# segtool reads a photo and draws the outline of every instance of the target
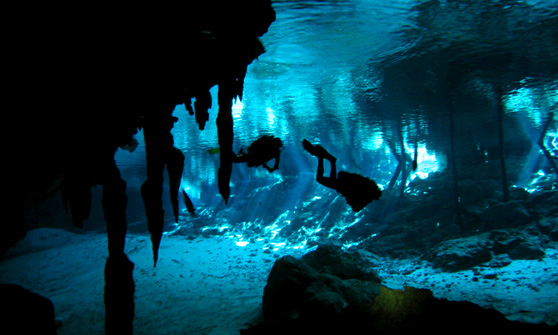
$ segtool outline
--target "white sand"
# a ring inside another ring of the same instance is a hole
[[[237,246],[233,240],[219,237],[189,239],[177,236],[163,236],[157,268],[153,268],[150,237],[138,235],[127,238],[127,254],[134,264],[136,318],[134,324],[134,334],[196,334],[227,335],[234,334],[259,317],[263,289],[273,263],[278,257],[290,254],[297,257],[302,255],[302,251],[284,248],[270,253],[264,252],[264,242],[254,242],[243,247]],[[62,323],[59,334],[104,334],[104,267],[107,255],[106,236],[102,234],[74,234],[56,229],[38,229],[28,233],[27,238],[11,249],[0,263],[0,283],[15,283],[46,297],[54,303],[57,317]],[[387,286],[397,289],[406,285],[432,289],[436,296],[452,299],[473,301],[487,307],[494,307],[515,319],[534,322],[558,322],[558,251],[549,249],[547,257],[539,262],[516,261],[502,269],[480,269],[475,276],[472,270],[449,274],[437,271],[417,261],[390,261],[372,257]],[[484,274],[497,274],[496,279],[483,279]]]
[[[134,269],[136,318],[134,324],[134,334],[238,334],[238,330],[259,316],[263,289],[273,263],[279,255],[264,253],[262,243],[239,247],[230,239],[201,237],[191,240],[182,237],[164,236],[161,245],[157,267],[153,269],[153,261],[149,236],[129,236],[126,247],[128,256],[135,265]],[[104,334],[104,268],[107,255],[107,237],[102,234],[90,234],[78,235],[55,229],[38,229],[28,233],[26,239],[10,250],[0,265],[0,283],[15,283],[46,297],[54,303],[56,315],[63,323],[57,334]]]
[[[510,320],[532,323],[545,323],[553,325],[558,323],[558,249],[546,249],[546,257],[537,261],[517,260],[502,268],[493,268],[486,266],[479,266],[472,269],[451,273],[447,273],[434,269],[425,262],[418,260],[391,261],[386,259],[374,260],[375,268],[384,280],[383,284],[391,288],[400,289],[406,286],[429,289],[433,292],[435,297],[456,301],[467,301],[475,303],[483,307],[496,309],[505,315]]]

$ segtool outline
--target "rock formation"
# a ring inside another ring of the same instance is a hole
[[[185,156],[174,147],[171,130],[176,119],[172,114],[175,106],[184,103],[203,130],[210,101],[209,91],[214,85],[219,87],[219,114],[217,119],[221,161],[219,173],[219,189],[226,203],[229,196],[229,182],[232,166],[232,147],[233,129],[231,109],[233,99],[241,98],[247,66],[265,50],[259,39],[276,18],[270,0],[240,0],[228,2],[195,2],[162,9],[152,5],[117,8],[96,7],[74,13],[61,8],[32,6],[24,11],[30,25],[14,44],[7,47],[16,55],[7,61],[22,71],[14,73],[15,105],[36,106],[25,111],[19,110],[8,121],[14,128],[11,136],[15,143],[6,154],[8,163],[7,215],[15,218],[8,223],[3,223],[0,244],[2,253],[25,236],[26,226],[24,214],[26,207],[61,190],[66,208],[71,213],[75,227],[82,227],[90,214],[92,186],[103,186],[103,205],[109,242],[109,255],[105,269],[106,287],[107,333],[128,334],[132,332],[133,306],[133,266],[124,253],[126,230],[126,188],[114,160],[114,154],[118,147],[134,149],[133,135],[142,128],[146,143],[147,177],[142,190],[149,230],[152,235],[154,261],[155,265],[163,228],[162,205],[164,170],[168,172],[172,203],[177,217],[178,195]],[[192,110],[190,106],[193,98],[197,99]]]
[[[29,291],[17,285],[3,284],[0,287],[0,295],[2,298],[0,302],[0,326],[4,334],[38,334],[53,335],[57,333],[54,306],[50,300],[35,293]]]
[[[497,330],[501,332],[516,331],[536,332],[542,334],[550,334],[556,331],[556,326],[524,324],[507,320],[499,311],[483,308],[470,302],[458,302],[435,298],[430,290],[406,287],[404,291],[391,289],[381,284],[381,280],[358,259],[335,248],[321,246],[316,250],[299,259],[287,256],[276,261],[270,273],[264,292],[262,307],[263,315],[262,321],[242,331],[242,335],[271,334],[407,334],[423,331],[433,334],[445,334],[457,330],[472,332]]]

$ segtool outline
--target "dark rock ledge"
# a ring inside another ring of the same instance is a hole
[[[503,333],[507,331],[530,331],[539,334],[549,334],[557,330],[556,326],[526,324],[507,320],[499,311],[483,308],[470,302],[456,302],[434,298],[431,291],[407,287],[405,290],[394,290],[381,285],[381,279],[356,256],[345,253],[331,246],[321,246],[316,250],[299,259],[288,256],[278,259],[271,270],[264,292],[262,308],[263,313],[261,322],[241,331],[242,335],[278,334],[408,334],[423,331],[436,334],[445,334],[453,330],[472,332],[498,330]]]

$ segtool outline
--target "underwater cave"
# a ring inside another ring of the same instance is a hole
[[[558,111],[558,6],[552,0],[389,0],[240,0],[223,2],[190,2],[169,9],[148,4],[122,8],[72,8],[37,5],[10,11],[22,25],[13,25],[6,44],[10,107],[5,109],[5,215],[0,227],[1,334],[330,334],[345,333],[404,334],[421,329],[440,334],[448,331],[494,329],[555,333],[558,326]]]

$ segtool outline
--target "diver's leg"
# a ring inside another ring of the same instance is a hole
[[[308,140],[304,139],[302,142],[303,147],[306,151],[312,155],[317,156],[314,152],[314,145],[311,144]]]
[[[316,178],[317,182],[327,187],[335,189],[336,182],[335,165],[335,161],[329,161],[332,162],[331,168],[331,172],[330,177],[325,177],[324,174],[324,158],[322,157],[317,157],[319,158]]]
[[[331,155],[331,160],[329,157],[328,159],[330,163],[331,168],[330,175],[330,179],[336,179],[337,175],[336,170],[336,158],[332,156]]]
[[[324,177],[324,159],[320,157],[318,159],[318,163],[316,179],[319,183],[323,184],[324,179],[326,179],[326,177]]]
[[[262,164],[264,168],[265,168],[270,172],[274,172],[274,171],[279,169],[279,165],[280,155],[274,156],[275,162],[273,167],[269,167],[267,164],[267,162]]]
[[[275,170],[279,169],[280,157],[280,151],[275,157],[275,163],[273,169],[274,170]]]
[[[332,155],[324,148],[320,145],[318,144],[314,145],[309,142],[310,141],[304,140],[303,141],[303,145],[304,149],[312,155],[316,156],[316,157],[328,159],[331,163],[337,159]]]

